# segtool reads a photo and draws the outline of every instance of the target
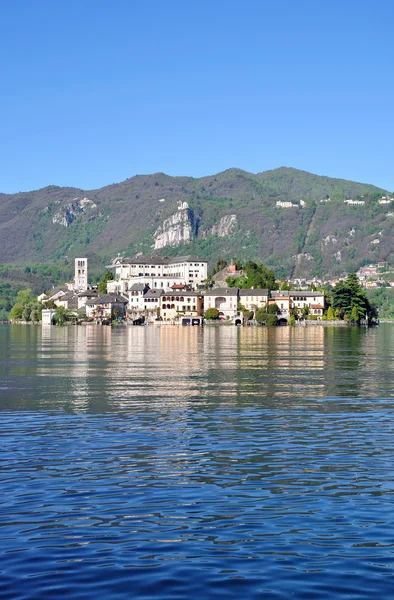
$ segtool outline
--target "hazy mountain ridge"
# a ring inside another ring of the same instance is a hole
[[[197,253],[205,258],[215,260],[219,257],[261,260],[287,275],[313,274],[335,275],[369,261],[388,260],[394,264],[394,255],[391,242],[394,226],[394,218],[389,216],[390,205],[379,205],[378,200],[386,191],[371,185],[316,175],[290,168],[282,168],[254,174],[238,169],[230,169],[215,175],[200,178],[168,176],[162,173],[135,176],[122,182],[94,190],[82,190],[77,188],[49,186],[40,190],[15,194],[0,194],[0,263],[21,264],[61,262],[79,255],[89,256],[95,264],[103,264],[118,252],[129,255],[139,252],[153,252],[156,232],[160,231],[161,240],[173,240],[177,245],[160,247],[160,254]],[[181,222],[188,237],[187,243],[173,230],[166,236],[165,223]],[[178,205],[186,201],[191,226],[185,228],[185,218],[177,219]],[[349,206],[343,202],[349,198],[365,201],[365,206]],[[295,203],[297,207],[283,208],[276,205],[277,201]],[[222,224],[231,222],[227,231]]]

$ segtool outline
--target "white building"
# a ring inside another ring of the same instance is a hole
[[[88,285],[88,258],[75,258],[75,274],[74,278],[75,288],[82,291],[87,289]]]
[[[207,291],[204,295],[204,312],[210,308],[216,308],[219,312],[219,318],[224,319],[228,317],[233,318],[237,315],[238,293],[238,288],[217,288]]]
[[[345,202],[343,203],[347,203],[349,205],[365,205],[365,201],[363,200],[359,200],[347,199],[343,201]]]
[[[276,204],[277,207],[285,208],[298,207],[298,204],[286,201],[277,201]]]
[[[107,286],[108,292],[115,292],[126,293],[136,283],[142,283],[148,285],[151,289],[158,288],[165,290],[176,284],[185,284],[194,288],[203,282],[207,277],[207,270],[208,262],[198,258],[189,256],[177,257],[148,256],[128,259],[116,258],[109,267],[115,270],[114,280],[108,282]]]

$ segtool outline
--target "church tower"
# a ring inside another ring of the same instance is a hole
[[[75,275],[74,280],[76,289],[83,291],[87,290],[88,286],[88,258],[75,258]]]

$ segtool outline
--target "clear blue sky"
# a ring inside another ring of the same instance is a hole
[[[206,176],[234,166],[253,172],[289,165],[315,173],[372,183],[394,191],[394,43],[393,39],[394,1],[336,0],[327,3],[322,0],[167,0],[139,2],[132,0],[15,0],[2,3],[0,26],[0,132],[0,192],[36,189],[51,184],[96,188],[140,173],[164,172],[173,175]]]

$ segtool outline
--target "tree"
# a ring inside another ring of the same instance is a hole
[[[271,307],[272,306],[276,306],[277,308],[277,305],[272,305],[268,308],[268,312],[266,308],[267,307],[262,307],[256,311],[255,318],[260,324],[263,324],[267,326],[273,326],[277,325],[277,320],[276,311],[272,312],[270,311]]]
[[[263,264],[259,265],[253,261],[249,261],[243,268],[245,274],[238,277],[229,276],[226,280],[226,283],[231,287],[237,287],[243,289],[257,288],[270,290],[277,289],[277,285],[275,277],[275,273]]]
[[[22,313],[22,319],[25,321],[29,321],[30,319],[31,310],[31,306],[30,305],[26,305]]]
[[[57,325],[62,325],[69,319],[70,315],[70,311],[61,306],[58,306],[55,311],[54,316],[53,314],[53,319]]]
[[[113,280],[113,273],[109,270],[107,270],[102,277],[99,283],[98,284],[98,291],[103,294],[107,294],[107,283],[108,281]]]
[[[335,314],[342,318],[359,323],[360,319],[367,317],[372,318],[376,317],[376,311],[370,303],[366,294],[360,284],[355,273],[350,273],[345,281],[339,282],[334,288],[332,292],[332,306]],[[353,319],[352,313],[355,307],[354,316],[357,310],[358,319]]]
[[[261,324],[265,324],[268,317],[268,313],[265,307],[260,307],[256,312],[255,317],[256,321],[260,323]]]
[[[23,305],[19,304],[15,304],[12,308],[9,314],[9,319],[13,321],[22,319],[22,314],[24,309]]]
[[[352,308],[351,315],[351,321],[358,323],[360,319],[358,311],[356,307],[357,306],[353,306]]]
[[[210,308],[205,311],[205,318],[208,320],[215,320],[219,319],[219,311],[215,308]]]
[[[278,311],[279,313],[279,308],[277,304],[275,303],[268,305],[268,313],[272,315],[276,315]]]
[[[40,320],[40,315],[38,310],[34,308],[31,312],[30,315],[30,319],[32,322],[36,322]]]
[[[334,320],[335,318],[333,309],[330,305],[327,311],[327,320]]]
[[[16,298],[17,303],[22,305],[25,306],[30,303],[34,303],[37,302],[37,298],[33,295],[32,291],[29,287],[28,289],[22,290],[19,291]]]
[[[224,259],[220,259],[216,262],[215,273],[215,274],[222,270],[223,268],[227,266],[227,261]]]

